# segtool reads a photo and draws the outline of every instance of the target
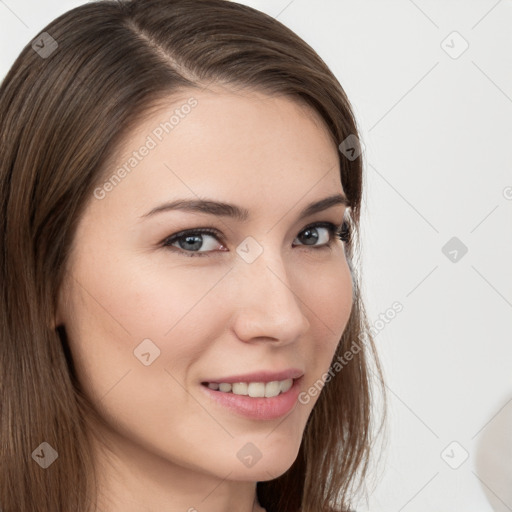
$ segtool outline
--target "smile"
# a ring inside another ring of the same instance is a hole
[[[208,388],[226,393],[232,393],[238,395],[242,395],[257,398],[269,398],[277,396],[281,393],[287,392],[293,386],[293,379],[289,378],[281,381],[261,382],[249,382],[227,383],[208,383],[206,384]]]

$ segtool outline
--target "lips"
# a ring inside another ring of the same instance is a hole
[[[254,397],[235,394],[231,392],[224,392],[210,388],[211,382],[210,385],[204,383],[199,387],[213,406],[220,407],[224,410],[250,419],[262,421],[279,419],[290,413],[297,403],[303,377],[299,376],[298,378],[287,380],[293,384],[287,391],[279,393],[277,396],[266,397]],[[255,374],[249,374],[232,377],[223,377],[230,380],[242,378],[255,378],[272,379],[284,374],[282,373],[273,373],[264,375],[260,372]],[[298,376],[303,372],[293,373]],[[230,386],[230,383],[224,383],[225,386]]]

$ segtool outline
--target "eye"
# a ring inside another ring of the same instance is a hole
[[[222,253],[228,250],[221,242],[222,236],[220,232],[213,228],[199,228],[192,230],[188,230],[177,233],[170,236],[163,241],[162,246],[180,254],[191,257],[198,256],[209,256],[209,253],[216,252],[215,247],[220,245]],[[335,236],[345,242],[349,241],[348,225],[345,221],[341,227],[329,222],[319,222],[308,226],[301,231],[295,240],[299,240],[299,245],[309,246],[314,249],[322,249],[329,248],[335,241]],[[215,238],[218,242],[212,242]]]
[[[343,241],[348,241],[347,223],[345,221],[342,226],[338,227],[332,223],[328,222],[322,222],[320,223],[316,223],[307,227],[301,232],[297,238],[306,245],[317,247],[329,247],[334,241],[335,234]],[[321,238],[319,234],[319,229],[324,229],[327,233],[327,237],[324,236],[324,240],[323,243],[317,244],[316,242]]]
[[[213,243],[205,244],[204,239],[216,239],[220,238],[220,233],[216,230],[212,228],[199,228],[201,229],[184,231],[170,236],[164,241],[163,246],[188,256],[204,256],[204,253],[212,252],[217,244]],[[206,250],[198,251],[199,248],[203,248],[206,244]],[[179,247],[175,247],[177,243]]]

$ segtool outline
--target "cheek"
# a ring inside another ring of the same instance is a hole
[[[311,370],[308,382],[310,386],[323,376],[329,369],[339,342],[348,322],[352,308],[353,294],[352,277],[347,262],[344,260],[335,262],[319,275],[305,301],[312,328],[312,336],[315,341],[311,347],[308,356],[311,366]]]
[[[314,285],[310,287],[311,292],[305,296],[307,297],[306,304],[311,309],[310,313],[315,320],[315,323],[318,327],[318,333],[323,332],[325,339],[336,344],[339,340],[345,328],[352,309],[352,299],[353,290],[352,277],[347,263],[345,259],[333,261],[331,265],[326,265],[324,269],[319,273]]]
[[[77,262],[73,275],[75,279],[69,309],[64,321],[79,380],[85,392],[110,425],[138,438],[139,442],[151,445],[160,436],[163,426],[173,432],[181,439],[186,439],[194,427],[208,422],[207,413],[183,387],[187,385],[190,368],[201,358],[212,339],[220,336],[215,327],[226,328],[216,309],[220,303],[215,285],[229,269],[172,268],[128,259],[123,263],[111,261],[104,254],[96,260],[90,255]],[[162,445],[167,450],[176,451],[171,435]],[[187,412],[187,421],[176,414],[176,410]],[[149,360],[149,365],[143,363],[147,352]]]
[[[96,388],[95,394],[102,395],[129,370],[145,368],[144,363],[149,359],[152,368],[168,369],[182,378],[188,367],[204,352],[206,344],[217,335],[216,326],[226,324],[218,316],[221,302],[216,294],[223,287],[215,288],[229,268],[209,266],[204,268],[150,261],[146,258],[115,258],[106,251],[86,254],[76,263],[73,275],[74,290],[70,303],[72,307],[65,322],[73,356],[84,377],[84,385]]]
[[[83,264],[79,266],[76,279],[82,283],[82,292],[87,292],[84,301],[93,325],[131,343],[147,338],[163,339],[184,322],[191,311],[197,308],[225,271],[209,267],[202,268],[175,264],[172,260],[153,259],[146,256],[110,258],[107,252],[96,257],[92,255],[83,259]]]

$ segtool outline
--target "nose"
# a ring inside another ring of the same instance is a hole
[[[303,311],[310,311],[303,301],[303,290],[297,289],[297,281],[291,282],[281,258],[267,256],[269,251],[264,251],[252,264],[239,260],[233,278],[237,280],[236,294],[233,298],[236,308],[233,327],[239,339],[248,342],[258,339],[264,339],[271,340],[282,345],[294,342],[302,336],[310,328],[310,323]]]

